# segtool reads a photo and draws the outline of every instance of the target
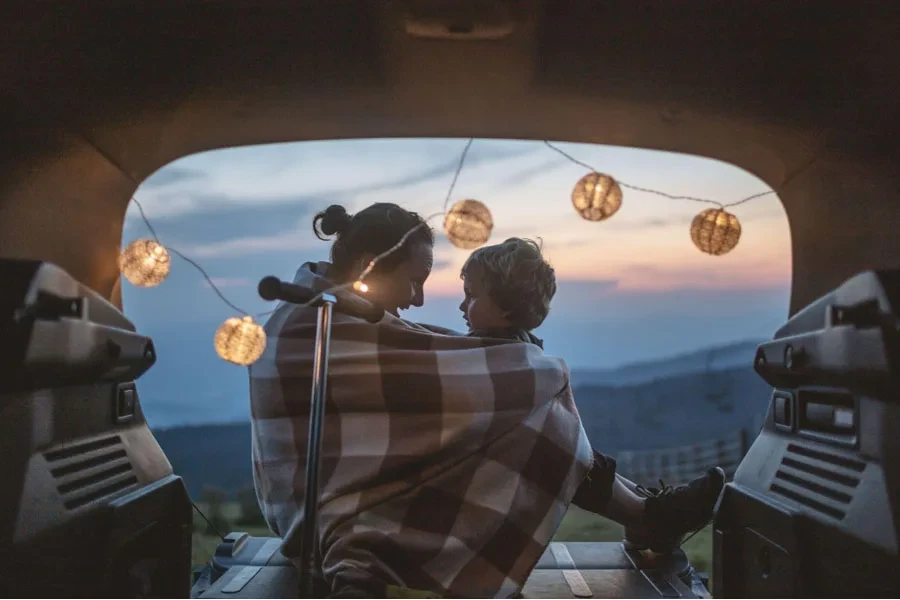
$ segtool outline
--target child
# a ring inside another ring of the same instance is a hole
[[[469,328],[469,336],[488,337],[518,340],[543,347],[543,342],[530,332],[542,324],[549,312],[550,303],[556,291],[555,271],[543,258],[540,246],[533,241],[517,238],[510,238],[500,244],[480,248],[472,253],[462,268],[461,277],[464,281],[465,298],[459,307]]]
[[[461,276],[464,280],[465,298],[460,306],[472,336],[520,340],[542,346],[542,342],[530,332],[545,321],[556,287],[554,270],[542,257],[540,246],[532,241],[511,237],[501,244],[485,247],[474,251],[462,268]],[[615,473],[615,460],[593,449],[594,460],[591,470],[572,498],[573,504],[611,519],[625,526],[625,542],[628,547],[638,549],[651,548],[664,553],[680,545],[685,534],[699,529],[708,523],[725,482],[724,472],[717,466],[704,475],[678,488],[664,487],[660,490],[642,488]]]

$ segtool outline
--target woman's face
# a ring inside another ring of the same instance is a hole
[[[400,310],[407,309],[411,306],[421,307],[424,302],[424,294],[423,287],[425,282],[430,275],[433,264],[433,247],[429,244],[422,241],[410,247],[410,258],[399,265],[390,273],[373,274],[365,279],[369,289],[365,296],[380,304],[387,311],[397,316]]]

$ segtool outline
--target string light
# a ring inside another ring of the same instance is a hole
[[[214,337],[214,347],[218,355],[226,361],[242,366],[247,366],[259,359],[265,349],[267,340],[264,329],[249,315],[241,318],[233,317],[226,320],[217,330]]]
[[[263,354],[267,342],[265,331],[251,315],[231,303],[222,293],[202,266],[176,249],[162,244],[139,202],[132,198],[153,239],[142,238],[131,242],[121,253],[118,261],[120,270],[127,280],[138,287],[152,287],[164,281],[171,267],[170,253],[175,254],[196,268],[223,302],[243,316],[228,318],[217,330],[214,337],[214,346],[220,357],[229,362],[244,366],[252,364]],[[672,195],[661,191],[630,185],[600,172],[545,140],[547,146],[590,172],[579,180],[572,193],[573,206],[583,218],[594,221],[608,219],[618,211],[622,202],[622,188],[653,194],[671,199],[713,204],[718,208],[703,210],[691,223],[691,238],[697,249],[713,255],[722,255],[732,250],[740,241],[741,227],[737,217],[726,209],[776,192],[770,191],[755,194],[729,204],[696,197]],[[406,232],[393,247],[373,258],[355,281],[333,287],[317,295],[303,306],[313,306],[325,293],[334,293],[350,288],[363,295],[370,291],[370,286],[364,280],[381,260],[400,249],[416,231],[438,216],[444,216],[444,230],[451,243],[462,249],[474,249],[488,242],[493,228],[493,218],[487,206],[478,200],[468,199],[457,202],[447,211],[454,189],[474,139],[470,138],[466,143],[446,197],[443,211],[430,216]],[[259,318],[276,312],[271,310],[255,316]]]
[[[132,196],[132,200],[137,207],[143,221],[155,240],[140,239],[128,245],[119,257],[120,270],[132,284],[139,285],[142,279],[129,276],[129,272],[135,270],[134,264],[141,264],[132,258],[139,251],[131,248],[150,248],[154,255],[165,255],[165,273],[161,278],[168,274],[170,262],[169,253],[175,254],[196,268],[204,277],[209,285],[225,304],[243,315],[242,317],[232,317],[225,321],[217,330],[214,336],[213,345],[218,355],[226,361],[243,366],[247,366],[258,360],[265,348],[267,340],[264,329],[247,313],[229,301],[214,282],[205,269],[195,261],[174,248],[163,246],[139,201]]]
[[[165,280],[170,270],[171,258],[165,247],[157,241],[148,239],[139,239],[132,242],[121,252],[118,263],[120,271],[129,282],[138,287],[155,287]]]
[[[397,243],[386,251],[373,258],[363,271],[352,284],[355,290],[357,285],[361,286],[365,285],[364,280],[372,271],[379,261],[399,250],[412,235],[422,227],[426,227],[429,222],[434,219],[445,214],[461,172],[464,166],[467,155],[474,141],[474,138],[470,138],[465,145],[447,193],[445,199],[442,212],[433,214],[425,218],[423,222],[413,227],[405,233]],[[314,297],[308,304],[314,304],[324,294],[339,291],[345,286],[338,286],[321,293]],[[363,291],[361,288],[357,291]]]
[[[713,200],[691,196],[675,195],[657,190],[631,185],[600,173],[590,165],[577,159],[545,139],[544,144],[570,161],[591,171],[578,182],[573,193],[572,200],[575,207],[583,217],[589,220],[601,220],[607,218],[616,212],[621,204],[621,190],[619,190],[617,204],[615,192],[607,192],[613,197],[608,202],[612,212],[605,213],[601,208],[587,214],[582,213],[581,207],[588,211],[595,194],[601,196],[601,200],[607,199],[607,194],[596,192],[597,184],[601,182],[607,185],[660,196],[674,200],[683,200],[716,205],[717,209],[709,209],[702,212],[695,217],[691,225],[691,238],[696,247],[702,251],[717,256],[729,252],[738,244],[741,233],[741,226],[736,216],[724,209],[744,204],[749,201],[775,193],[774,190],[754,194],[734,202],[726,204]],[[603,215],[598,218],[591,219],[589,215]]]
[[[738,244],[741,234],[741,226],[737,217],[721,208],[707,209],[696,215],[691,224],[690,229],[691,238],[696,247],[703,252],[716,256],[728,253]]]
[[[450,242],[455,246],[462,249],[472,250],[481,246],[489,240],[493,227],[492,215],[486,205],[479,201],[472,199],[467,199],[455,203],[445,217],[444,224],[444,230]]]
[[[602,221],[614,215],[621,208],[623,196],[620,186],[615,179],[608,175],[592,172],[581,178],[574,187],[572,194],[572,203],[579,215],[586,220],[593,221]]]

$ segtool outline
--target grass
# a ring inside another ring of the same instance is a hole
[[[216,532],[212,532],[204,519],[194,512],[192,539],[192,568],[203,567],[208,563],[221,539],[218,534],[226,535],[233,531],[242,531],[254,536],[268,537],[272,535],[259,514],[255,514],[243,519],[238,503],[227,503],[222,505],[218,515],[205,503],[200,502],[196,505],[215,524]]]
[[[607,519],[572,506],[564,518],[554,537],[554,541],[575,541],[614,542],[621,541],[624,533],[621,526]],[[217,520],[217,527],[223,535],[233,531],[243,531],[255,536],[270,536],[271,534],[263,522],[261,516],[254,515],[242,522],[239,508],[236,503],[224,504]],[[684,544],[683,548],[694,568],[699,572],[711,573],[712,563],[712,538],[711,527],[707,527],[699,532]],[[220,540],[215,534],[209,532],[206,523],[195,512],[192,553],[192,560],[194,567],[203,566],[208,562]],[[200,509],[210,517],[208,508],[201,504]]]

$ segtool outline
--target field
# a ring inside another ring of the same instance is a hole
[[[554,539],[558,541],[620,541],[622,537],[622,528],[617,524],[597,515],[572,507],[567,514],[559,528]],[[271,534],[258,515],[242,518],[241,511],[236,503],[222,504],[217,514],[207,506],[199,506],[215,524],[220,533],[225,534],[231,531],[243,531],[256,536],[267,536]],[[685,543],[683,548],[697,572],[710,572],[712,564],[712,541],[711,528],[707,527]],[[195,567],[203,566],[213,554],[219,540],[217,536],[209,531],[207,524],[195,513],[193,543],[193,563]]]

